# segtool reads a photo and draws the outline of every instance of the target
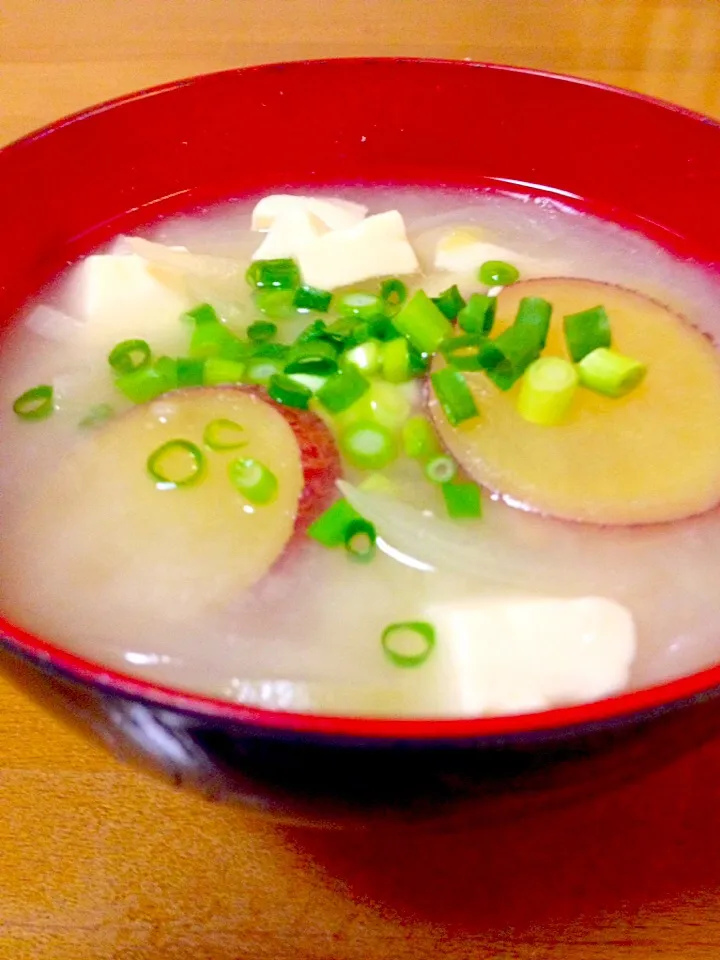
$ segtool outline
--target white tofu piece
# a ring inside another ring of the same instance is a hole
[[[322,198],[279,194],[265,197],[258,202],[253,210],[251,227],[253,231],[267,232],[271,229],[276,219],[291,212],[305,212],[315,215],[330,231],[348,228],[363,220],[367,212],[367,207],[353,202],[337,198]]]
[[[561,261],[536,259],[499,245],[485,241],[469,231],[455,230],[439,239],[435,248],[434,265],[435,269],[458,273],[467,273],[477,270],[483,263],[493,260],[500,260],[516,266],[521,274],[521,279],[528,279],[536,277],[562,275],[567,266]]]
[[[280,214],[273,222],[262,243],[252,256],[252,260],[291,258],[297,259],[302,250],[330,231],[323,221],[312,212],[301,209],[292,209]]]
[[[81,318],[84,322],[83,334],[91,346],[111,347],[121,340],[137,337],[147,340],[155,351],[177,344],[178,337],[183,335],[179,316],[192,306],[183,277],[170,272],[160,274],[142,257],[135,255],[110,255],[91,255],[80,265],[76,282]]]
[[[303,249],[297,256],[304,283],[329,290],[377,277],[392,275],[406,275],[418,272],[419,264],[414,249],[407,239],[406,229],[403,218],[398,211],[394,210],[369,217],[352,227],[327,233]]]
[[[434,667],[432,680],[447,710],[462,715],[512,714],[542,710],[553,706],[592,701],[620,691],[626,683],[636,651],[636,632],[632,614],[617,602],[601,597],[572,598],[497,597],[429,604],[423,616],[437,628],[437,644],[432,660],[423,669]]]

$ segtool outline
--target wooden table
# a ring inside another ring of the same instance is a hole
[[[569,812],[539,814],[533,820],[446,836],[436,833],[391,838],[282,829],[235,810],[207,805],[120,767],[0,682],[0,959],[7,960],[401,960],[426,957],[537,960],[716,960],[720,955],[720,744],[707,746],[658,774]],[[54,118],[116,94],[192,73],[269,60],[335,55],[398,54],[493,60],[573,73],[634,88],[720,117],[720,0],[293,0],[5,0],[0,9],[0,141],[8,141]]]

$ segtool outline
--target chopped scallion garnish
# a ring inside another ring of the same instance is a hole
[[[598,348],[583,358],[577,366],[580,381],[583,386],[596,392],[615,398],[622,397],[637,387],[646,376],[647,368],[643,363],[606,348]]]
[[[315,339],[295,344],[288,353],[285,368],[285,373],[304,373],[328,376],[338,370],[338,350],[336,344],[330,341],[322,339]]]
[[[14,401],[13,410],[18,417],[27,420],[40,420],[49,417],[54,409],[54,391],[51,385],[40,385],[27,390]]]
[[[248,268],[246,275],[246,279],[250,286],[257,289],[286,290],[293,290],[300,284],[300,273],[297,265],[293,259],[283,258],[285,259],[263,260],[254,261]]]
[[[346,551],[351,558],[359,562],[369,562],[375,554],[377,537],[374,525],[361,517],[350,521],[346,528],[344,540]]]
[[[420,289],[401,308],[393,319],[394,326],[400,333],[410,341],[411,345],[422,353],[432,354],[436,351],[441,341],[452,335],[452,326],[450,322],[431,299]]]
[[[405,338],[401,337],[384,343],[382,348],[381,365],[383,378],[391,383],[402,383],[411,379],[409,343]]]
[[[526,421],[546,426],[558,425],[564,421],[570,409],[578,384],[578,372],[571,362],[563,358],[549,356],[539,358],[528,367],[522,379],[517,402],[517,410]]]
[[[258,320],[249,325],[247,329],[247,336],[250,341],[256,343],[262,343],[270,341],[277,333],[277,325],[269,321]]]
[[[469,334],[490,334],[494,323],[497,303],[497,297],[475,293],[469,297],[467,304],[457,315],[458,325]]]
[[[338,297],[336,307],[340,315],[346,317],[356,317],[362,319],[370,319],[383,315],[384,311],[382,300],[377,295],[361,292],[351,292]]]
[[[146,403],[165,393],[175,389],[177,385],[177,375],[174,367],[163,362],[118,377],[115,382],[116,387],[132,402],[138,404]],[[161,361],[170,358],[160,358]]]
[[[394,311],[407,299],[407,286],[400,280],[396,278],[391,278],[386,280],[381,284],[380,295],[382,299],[390,310]]]
[[[456,284],[441,293],[436,297],[431,299],[448,320],[454,320],[459,314],[462,309],[466,306],[466,302],[459,290]]]
[[[235,421],[224,418],[219,418],[208,423],[203,434],[203,441],[211,450],[222,451],[237,449],[247,445],[249,441],[246,438],[243,426]]]
[[[297,316],[298,311],[294,304],[294,290],[257,289],[254,294],[255,305],[260,312],[273,320],[284,320]]]
[[[246,458],[232,461],[228,468],[228,473],[233,486],[252,504],[258,506],[268,505],[276,498],[278,489],[278,481],[276,475],[262,463],[252,458]]]
[[[381,643],[384,653],[388,660],[396,666],[404,668],[411,668],[420,666],[426,662],[434,650],[436,642],[436,633],[434,628],[430,623],[423,621],[408,621],[390,624],[384,630],[381,636]]]
[[[149,473],[159,489],[167,490],[190,486],[198,483],[204,474],[205,459],[201,450],[195,444],[183,439],[174,439],[167,442],[155,450],[148,458],[147,467]]]
[[[448,483],[455,478],[458,470],[457,463],[448,455],[440,454],[435,456],[430,457],[425,464],[424,471],[427,478],[432,482],[438,484],[443,484]]]
[[[324,313],[328,311],[332,300],[332,293],[324,290],[304,285],[296,288],[292,302],[295,308],[300,311],[314,311]]]
[[[345,543],[347,530],[351,523],[362,518],[345,499],[338,499],[308,527],[307,534],[313,539],[324,546],[330,548],[339,547]]]
[[[178,387],[187,387],[200,386],[205,383],[205,360],[201,358],[182,357],[177,359],[176,364],[176,377]]]
[[[447,361],[460,370],[492,370],[505,359],[503,352],[490,340],[482,334],[477,333],[451,337],[441,342],[439,349]]]
[[[117,375],[121,375],[135,372],[143,369],[151,363],[151,348],[145,340],[139,339],[130,339],[118,343],[108,355],[108,362]]]
[[[518,281],[520,274],[516,267],[504,261],[487,261],[480,267],[479,274],[479,278],[482,283],[490,287],[497,286],[508,286]]]
[[[402,427],[402,433],[403,447],[406,455],[414,459],[425,459],[432,456],[438,452],[439,446],[437,436],[433,427],[425,417],[417,415],[409,418]]]
[[[331,376],[316,394],[317,398],[328,411],[333,414],[341,413],[363,396],[370,388],[370,382],[353,366],[348,366]]]
[[[609,348],[611,344],[611,332],[609,318],[603,306],[598,306],[578,313],[565,316],[563,321],[564,331],[568,351],[573,362],[578,363],[592,351],[601,347]]]
[[[453,519],[476,519],[482,516],[482,505],[481,490],[476,484],[469,482],[447,482],[441,487],[448,515]]]
[[[374,340],[366,340],[366,341],[348,350],[343,356],[345,363],[351,364],[365,374],[371,374],[375,373],[379,370],[381,362],[381,344]]]
[[[451,366],[447,366],[431,375],[431,382],[436,394],[437,398],[451,425],[455,426],[478,415],[478,410],[472,393],[462,372]]]
[[[203,361],[203,384],[207,386],[215,386],[242,382],[245,371],[245,364],[238,361],[227,360],[217,357],[210,357]]]
[[[250,359],[245,366],[244,375],[244,379],[249,383],[267,386],[272,376],[283,373],[285,365],[284,358],[280,358],[263,356],[255,356]]]
[[[314,392],[303,384],[284,374],[274,374],[270,379],[268,385],[268,394],[276,403],[298,409],[307,409]]]
[[[397,448],[393,434],[389,429],[374,421],[358,421],[349,425],[341,434],[339,444],[342,453],[349,463],[360,469],[377,470],[381,469],[394,460],[397,454]]]

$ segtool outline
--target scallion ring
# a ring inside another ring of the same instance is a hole
[[[160,489],[172,489],[194,485],[201,479],[204,472],[205,458],[200,448],[193,443],[183,439],[174,439],[167,442],[155,450],[149,457],[147,461],[147,468],[150,475]]]
[[[208,423],[203,434],[203,441],[206,446],[215,451],[223,451],[235,449],[246,446],[249,442],[244,437],[244,427],[235,421],[225,418],[219,418]]]
[[[260,462],[252,458],[234,460],[228,467],[228,473],[233,486],[252,504],[258,506],[267,505],[276,499],[278,488],[278,480],[276,476],[270,469]]]
[[[54,406],[53,402],[54,392],[53,387],[49,385],[41,385],[28,389],[13,402],[13,410],[18,417],[27,420],[39,420],[47,418],[53,412]]]
[[[377,537],[374,525],[363,518],[356,518],[349,522],[344,533],[344,542],[346,550],[351,559],[365,563],[370,561],[375,554]]]
[[[409,621],[390,624],[384,630],[381,636],[381,645],[387,659],[396,666],[404,668],[411,668],[420,666],[426,662],[434,650],[436,643],[436,634],[435,629],[430,623],[423,621]]]
[[[139,371],[150,365],[151,359],[151,349],[147,341],[140,339],[128,339],[117,344],[108,355],[108,363],[118,375],[122,375]]]

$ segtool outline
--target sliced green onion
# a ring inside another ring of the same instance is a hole
[[[413,347],[423,353],[433,354],[441,342],[452,334],[452,326],[450,322],[428,296],[420,289],[401,308],[392,321],[396,329],[409,340]]]
[[[461,336],[451,337],[441,342],[438,348],[446,360],[460,370],[492,370],[505,360],[505,354],[497,347],[495,342],[490,340],[482,334],[467,334]]]
[[[332,293],[324,290],[305,285],[296,288],[293,299],[293,306],[299,310],[304,311],[314,311],[324,313],[328,311],[332,300]]]
[[[487,375],[501,390],[509,390],[522,375],[530,364],[538,358],[545,345],[549,329],[552,308],[548,301],[541,298],[522,298],[514,324],[492,341],[495,347],[502,351],[504,359],[496,365],[486,369]]]
[[[132,402],[138,404],[146,403],[167,392],[176,388],[177,382],[176,372],[168,365],[162,363],[123,375],[118,377],[115,382],[116,387]]]
[[[370,319],[383,315],[383,302],[377,295],[361,292],[351,292],[340,296],[337,300],[336,308],[342,317],[355,317],[363,319]]]
[[[404,338],[400,338],[383,343],[381,358],[381,368],[384,379],[391,383],[403,383],[411,378],[409,347],[408,341]]]
[[[409,352],[409,359],[410,373],[412,377],[423,377],[428,371],[432,360],[432,356],[426,353],[419,352],[411,346]]]
[[[443,454],[430,457],[427,461],[424,468],[425,476],[432,482],[438,484],[443,484],[448,483],[455,478],[458,470],[457,463],[450,457]]]
[[[338,353],[337,346],[332,342],[322,339],[314,339],[301,343],[296,343],[288,352],[285,369],[285,373],[302,373],[328,376],[336,372],[338,368]]]
[[[214,451],[225,451],[239,448],[247,445],[249,441],[245,440],[244,427],[235,421],[223,417],[212,421],[206,426],[203,436],[203,443]]]
[[[241,340],[216,317],[214,321],[206,315],[200,322],[196,322],[191,338],[189,350],[189,355],[194,358],[218,357],[229,360],[240,361],[248,355],[248,345]]]
[[[251,458],[232,461],[228,468],[229,477],[234,487],[252,504],[258,506],[267,505],[277,498],[278,482],[276,475],[263,464]]]
[[[423,621],[409,621],[390,624],[384,630],[381,636],[381,643],[384,654],[393,665],[403,668],[411,668],[420,666],[426,662],[434,650],[436,643],[436,633],[434,628],[430,623]]]
[[[202,478],[204,472],[205,458],[199,447],[189,441],[181,439],[174,439],[167,442],[155,450],[149,457],[147,461],[147,468],[150,475],[161,489],[172,489],[194,485]]]
[[[291,380],[308,388],[314,394],[325,384],[327,377],[314,374],[294,373],[285,375]]]
[[[27,390],[14,401],[13,410],[18,417],[27,420],[40,420],[49,417],[54,409],[54,391],[51,385],[40,385]]]
[[[414,459],[425,459],[432,456],[438,452],[439,446],[437,436],[433,427],[425,417],[417,415],[408,419],[402,428],[402,435],[403,447],[406,455]]]
[[[297,265],[293,259],[286,259],[263,260],[253,261],[246,271],[246,280],[250,286],[257,289],[293,290],[300,285],[300,273]]]
[[[538,297],[526,297],[521,299],[513,326],[535,331],[541,351],[545,347],[549,330],[552,311],[552,305],[545,299]]]
[[[507,286],[517,282],[520,276],[518,269],[509,263],[502,261],[487,261],[480,267],[479,274],[479,278],[482,283],[488,286]]]
[[[465,307],[458,313],[457,318],[459,326],[468,333],[490,334],[494,323],[497,303],[497,298],[482,294],[474,293],[470,297]]]
[[[284,320],[296,316],[298,312],[294,304],[294,290],[257,289],[254,294],[255,305],[259,311],[273,320]]]
[[[210,357],[203,361],[204,365],[203,372],[203,384],[207,386],[215,386],[225,384],[232,384],[242,382],[245,371],[245,364],[238,361],[225,360],[217,357]]]
[[[459,290],[456,284],[440,293],[438,297],[431,299],[447,319],[454,320],[459,314],[462,309],[466,306],[466,302]]]
[[[79,423],[80,428],[93,428],[103,424],[114,415],[114,409],[109,403],[101,403],[90,408],[87,414]]]
[[[171,357],[167,356],[161,356],[153,363],[153,368],[158,375],[164,378],[168,384],[167,389],[176,389],[178,385],[177,366],[177,361]]]
[[[558,425],[564,421],[570,409],[578,384],[578,373],[572,363],[560,357],[541,357],[528,366],[522,380],[517,402],[517,410],[524,419],[535,424],[547,426]]]
[[[339,499],[320,515],[307,529],[307,535],[322,545],[329,548],[339,547],[345,543],[347,531],[350,524],[362,518],[345,499]]]
[[[250,341],[256,343],[263,343],[272,339],[277,333],[278,328],[276,324],[272,322],[259,320],[252,323],[247,329],[247,336]]]
[[[296,338],[295,345],[320,341],[324,341],[335,347],[337,352],[345,347],[355,325],[351,320],[344,319],[328,326],[324,320],[318,319],[307,326]]]
[[[448,515],[453,519],[475,519],[482,517],[482,505],[481,490],[476,484],[469,482],[458,483],[454,482],[444,483],[441,487]]]
[[[176,375],[178,387],[185,387],[200,386],[205,383],[205,360],[201,358],[182,357],[177,359],[176,364]]]
[[[148,366],[151,361],[151,348],[145,340],[137,339],[130,339],[118,343],[109,354],[108,362],[116,374],[122,375],[141,370]]]
[[[362,518],[358,518],[350,521],[345,531],[345,536],[344,540],[346,551],[351,558],[359,562],[369,562],[375,554],[377,537],[375,527],[369,522]]]
[[[392,319],[388,316],[380,316],[368,321],[367,336],[385,342],[395,339],[401,336],[399,331],[394,324]]]
[[[397,454],[397,447],[392,433],[389,429],[374,421],[357,421],[349,425],[341,434],[339,444],[341,451],[350,464],[360,469],[380,470],[394,460]]]
[[[216,324],[221,322],[214,308],[209,303],[202,303],[183,314],[182,319],[191,322],[195,325],[201,325],[205,323]]]
[[[282,358],[259,356],[251,358],[245,366],[244,373],[244,378],[248,383],[267,386],[272,376],[282,374],[285,366],[285,362]]]
[[[370,383],[354,366],[349,366],[332,375],[317,393],[317,398],[330,413],[337,414],[347,409],[367,392],[370,388]]]
[[[284,374],[275,374],[270,377],[268,385],[268,395],[276,402],[282,405],[298,409],[307,409],[314,392],[307,387]]]
[[[437,397],[451,425],[456,426],[469,419],[478,416],[478,410],[472,393],[462,372],[449,366],[432,374],[431,381]]]
[[[565,338],[569,354],[573,362],[577,363],[594,350],[602,347],[609,348],[611,344],[611,332],[609,318],[603,306],[598,306],[578,313],[565,316],[563,321]]]
[[[645,364],[606,348],[598,348],[583,358],[577,366],[580,381],[583,386],[603,395],[617,398],[625,395],[637,387],[646,376],[647,368]]]
[[[372,374],[379,370],[381,362],[381,346],[376,340],[367,340],[344,353],[343,360],[347,363],[351,364],[363,373]]]
[[[393,310],[400,306],[407,298],[407,286],[400,280],[396,278],[391,278],[386,280],[381,284],[380,293],[380,297],[389,308]]]

